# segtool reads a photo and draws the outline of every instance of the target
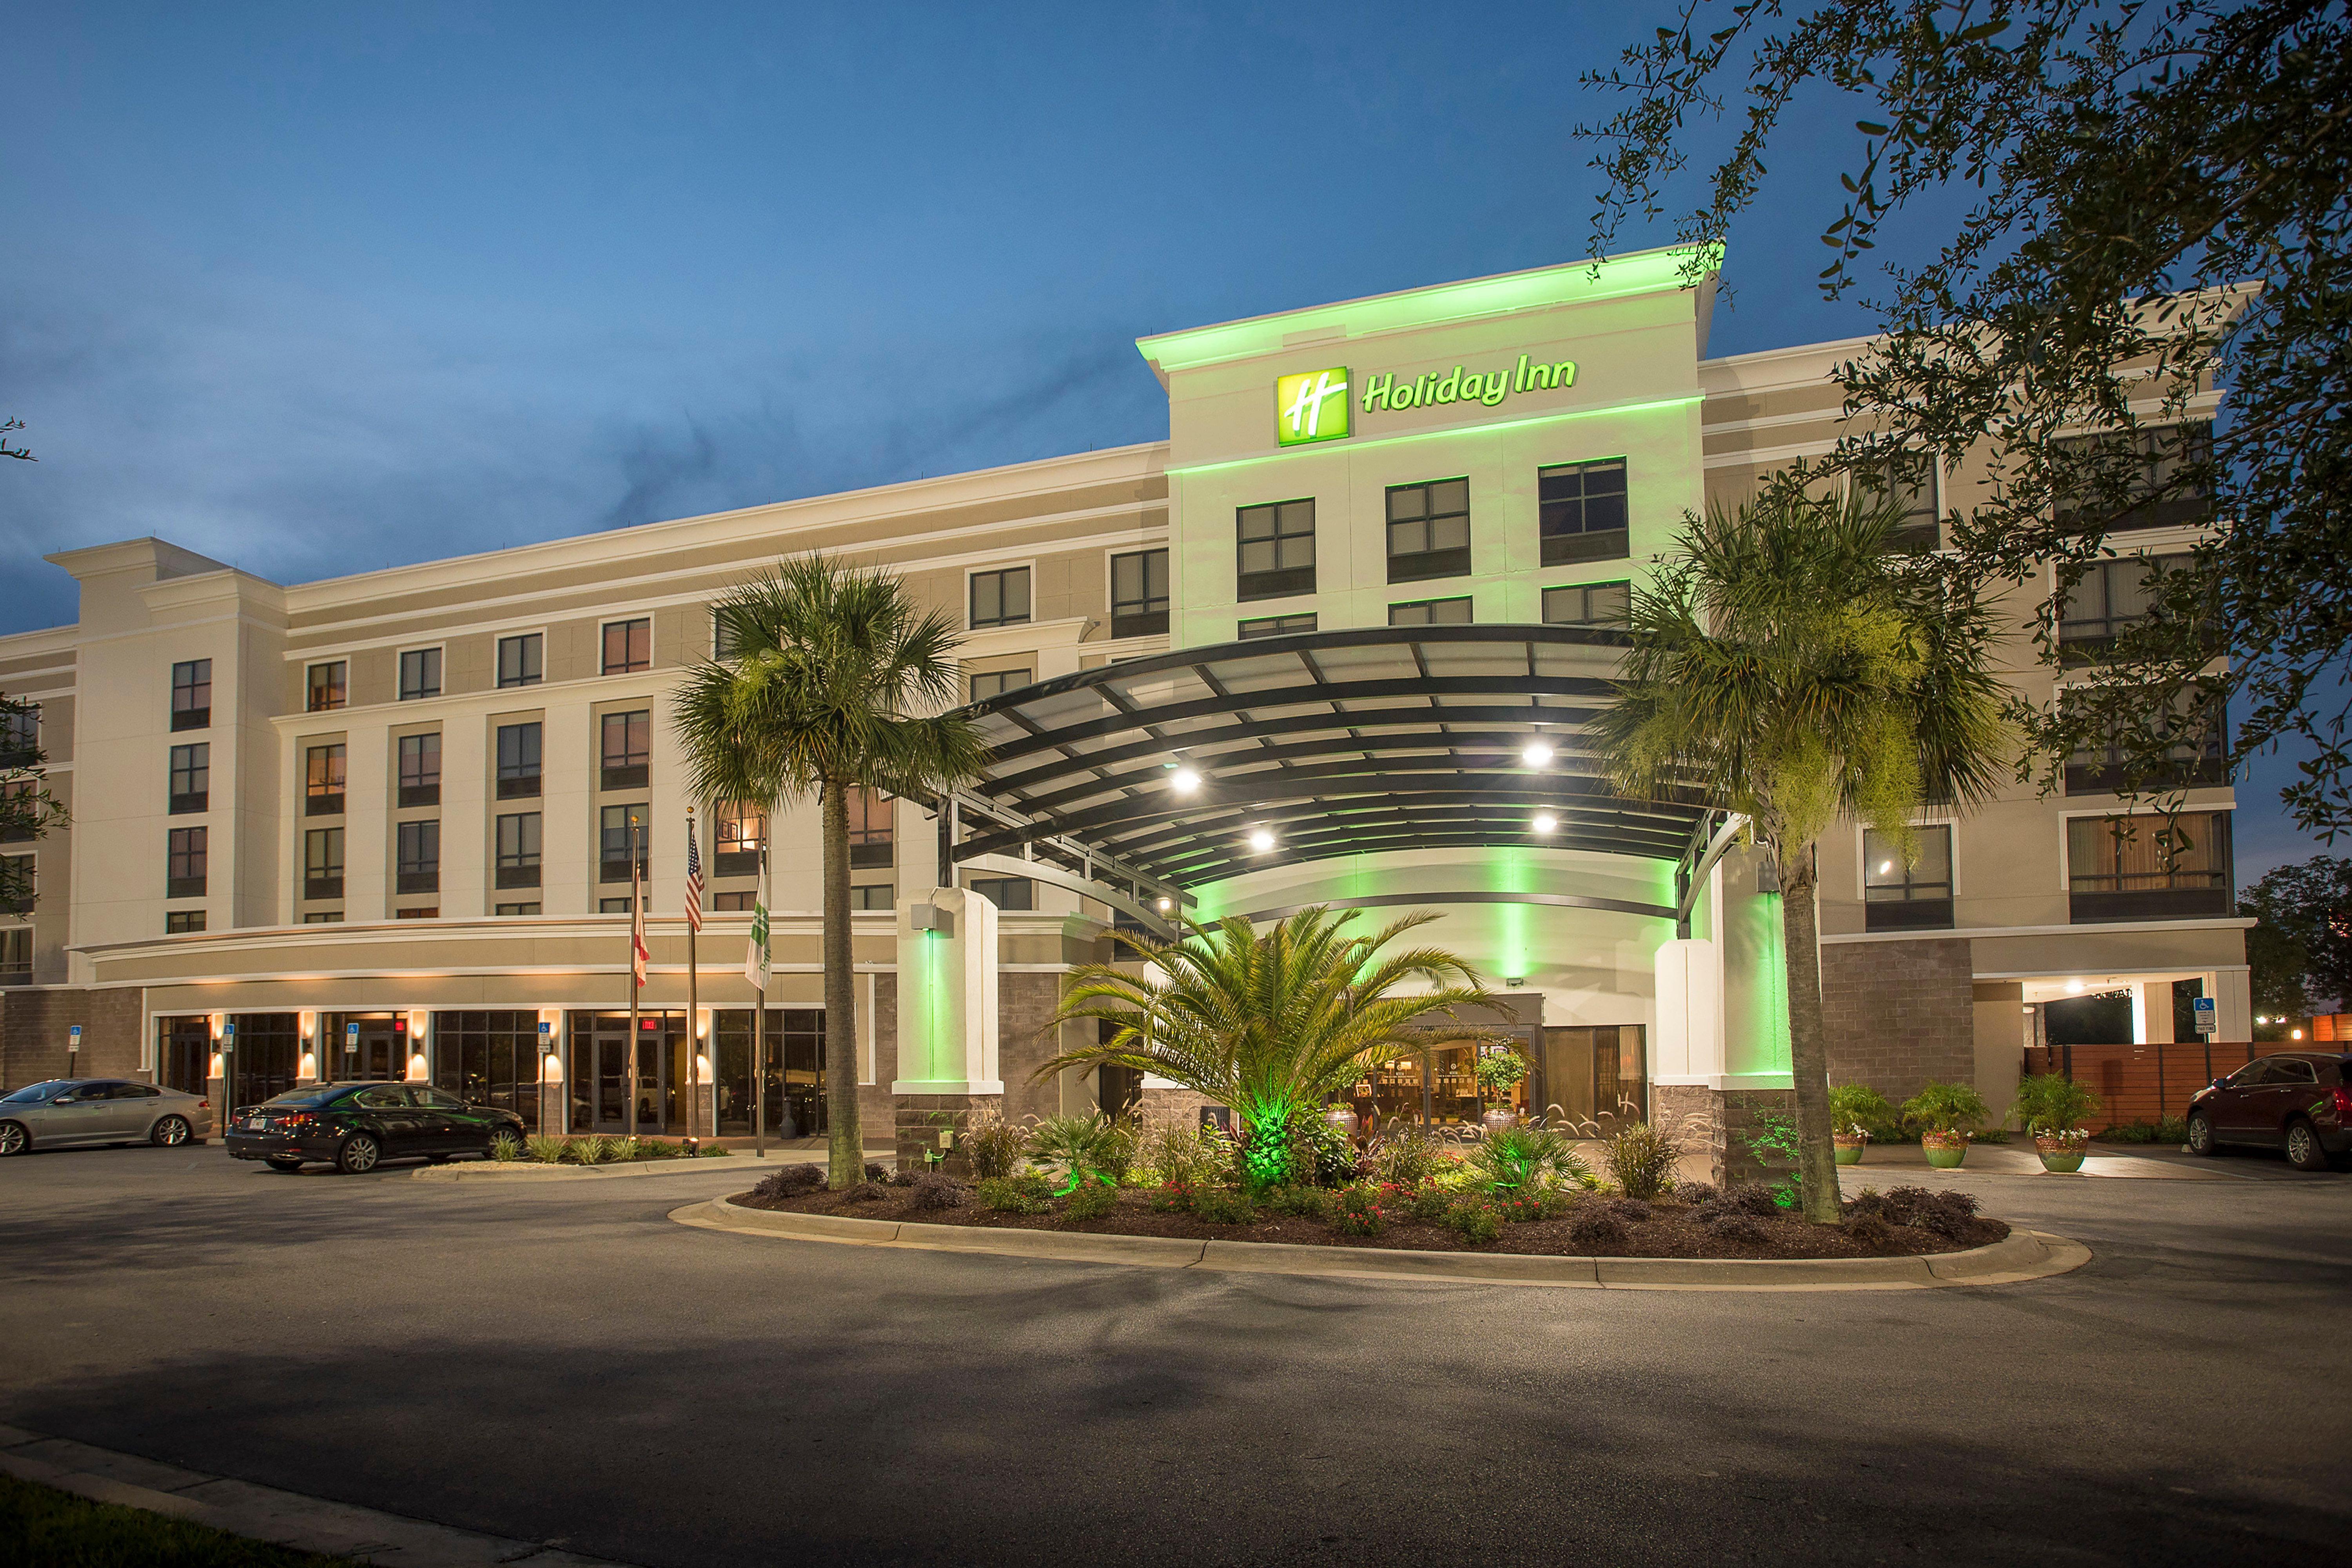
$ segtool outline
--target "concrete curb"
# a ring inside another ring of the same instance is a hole
[[[743,1207],[723,1196],[675,1209],[667,1217],[685,1226],[778,1239],[1122,1265],[1394,1280],[1426,1280],[1584,1289],[1759,1291],[1896,1289],[2021,1283],[2068,1272],[2090,1259],[2090,1249],[2067,1238],[2019,1228],[2000,1243],[1951,1255],[1845,1259],[1672,1259],[1450,1253],[984,1228],[785,1213]]]
[[[488,1535],[185,1469],[12,1426],[0,1426],[0,1473],[55,1488],[91,1500],[138,1509],[290,1548],[410,1568],[488,1568],[499,1564],[520,1564],[526,1568],[625,1568],[614,1561],[582,1555],[542,1542]]]
[[[433,1182],[499,1181],[540,1182],[574,1180],[602,1180],[749,1168],[754,1173],[769,1167],[755,1159],[739,1155],[719,1157],[676,1158],[592,1166],[551,1165],[534,1162],[499,1162],[486,1160],[422,1166],[412,1173],[412,1179]],[[868,1162],[887,1163],[888,1152],[879,1154],[868,1152]]]

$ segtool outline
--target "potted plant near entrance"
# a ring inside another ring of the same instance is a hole
[[[1832,1087],[1830,1100],[1836,1163],[1843,1166],[1861,1163],[1873,1127],[1883,1127],[1895,1120],[1894,1109],[1878,1091],[1865,1084],[1849,1083]]]
[[[1475,1070],[1475,1081],[1486,1107],[1482,1119],[1484,1126],[1489,1129],[1517,1126],[1520,1117],[1511,1107],[1513,1090],[1529,1076],[1527,1061],[1517,1051],[1502,1049],[1479,1057]]]
[[[2073,1173],[2080,1172],[2090,1133],[2083,1122],[2104,1107],[2097,1094],[2063,1075],[2053,1073],[2025,1077],[2020,1081],[2015,1104],[2021,1128],[2032,1135],[2046,1173]]]
[[[1964,1160],[1972,1132],[1990,1120],[1990,1110],[1971,1087],[1931,1079],[1900,1108],[1904,1126],[1920,1129],[1923,1150],[1931,1167],[1944,1169],[1958,1167]]]

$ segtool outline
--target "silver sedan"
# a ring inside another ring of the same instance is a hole
[[[151,1084],[119,1079],[71,1079],[42,1081],[0,1096],[0,1156],[16,1155],[31,1149],[141,1142],[169,1146],[202,1142],[214,1134],[213,1113],[207,1099]]]

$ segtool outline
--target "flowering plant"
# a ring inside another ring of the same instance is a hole
[[[1344,1235],[1362,1237],[1377,1234],[1385,1224],[1386,1215],[1381,1200],[1389,1190],[1359,1184],[1342,1189],[1339,1194],[1333,1211],[1333,1225]]]

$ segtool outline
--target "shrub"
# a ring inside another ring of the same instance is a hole
[[[611,1141],[602,1136],[593,1134],[572,1140],[566,1145],[565,1152],[573,1163],[583,1165],[595,1165],[612,1158]]]
[[[1192,1206],[1192,1190],[1171,1184],[1159,1186],[1152,1191],[1148,1201],[1154,1211],[1162,1213],[1189,1211]]]
[[[1465,1198],[1452,1204],[1445,1215],[1445,1223],[1468,1244],[1476,1245],[1491,1244],[1500,1234],[1503,1222],[1496,1208],[1483,1198]]]
[[[682,1152],[682,1148],[659,1139],[647,1139],[638,1142],[637,1153],[646,1158],[659,1159],[673,1158]]]
[[[524,1156],[523,1143],[508,1131],[501,1130],[492,1136],[488,1148],[489,1155],[493,1161],[500,1163],[513,1163]]]
[[[1611,1205],[1612,1211],[1621,1219],[1633,1223],[1647,1222],[1654,1217],[1654,1211],[1650,1203],[1639,1199],[1627,1197],[1616,1200]]]
[[[1916,1095],[1902,1103],[1901,1115],[1904,1125],[1927,1132],[1968,1134],[1991,1120],[1989,1109],[1972,1087],[1930,1079]]]
[[[1278,1213],[1299,1217],[1323,1218],[1327,1214],[1328,1200],[1323,1192],[1312,1186],[1286,1185],[1270,1189],[1265,1198],[1267,1206]]]
[[[1357,1174],[1357,1153],[1345,1131],[1327,1119],[1320,1108],[1312,1108],[1294,1119],[1291,1128],[1288,1173],[1290,1182],[1331,1188],[1349,1184]]]
[[[1091,1220],[1108,1214],[1117,1205],[1117,1187],[1106,1182],[1091,1180],[1083,1182],[1068,1195],[1064,1211],[1066,1217],[1076,1220]]]
[[[1210,1186],[1195,1190],[1192,1195],[1192,1210],[1198,1217],[1211,1224],[1239,1226],[1253,1224],[1259,1218],[1255,1206],[1248,1194],[1236,1189],[1221,1186]]]
[[[1757,1218],[1744,1212],[1735,1210],[1725,1213],[1711,1227],[1715,1235],[1727,1240],[1748,1245],[1761,1245],[1767,1238],[1767,1234]]]
[[[1132,1161],[1132,1143],[1125,1130],[1108,1117],[1097,1112],[1086,1115],[1067,1115],[1047,1118],[1038,1121],[1027,1138],[1026,1152],[1030,1158],[1056,1168],[1072,1192],[1088,1181],[1116,1186]]]
[[[2104,1108],[2100,1097],[2084,1086],[2061,1074],[2050,1073],[2022,1077],[2018,1086],[2014,1108],[2021,1127],[2027,1134],[2053,1137],[2083,1129],[2087,1119]]]
[[[1498,1193],[1495,1201],[1497,1211],[1507,1223],[1528,1223],[1547,1217],[1549,1194],[1539,1190],[1518,1189],[1506,1193]]]
[[[1895,1109],[1874,1088],[1858,1082],[1833,1086],[1829,1096],[1833,1133],[1848,1135],[1870,1135],[1897,1121]]]
[[[866,1180],[852,1185],[842,1192],[840,1200],[845,1203],[866,1203],[881,1201],[888,1195],[887,1186],[880,1182]]]
[[[1465,1167],[1474,1185],[1496,1194],[1556,1183],[1570,1184],[1589,1189],[1598,1184],[1564,1133],[1541,1126],[1515,1126],[1488,1130],[1472,1151]]]
[[[1024,1173],[1019,1175],[986,1178],[978,1183],[978,1194],[982,1204],[992,1211],[1023,1215],[1045,1214],[1051,1211],[1052,1184],[1044,1175],[1034,1173]]]
[[[950,1178],[936,1173],[926,1173],[915,1176],[911,1182],[910,1206],[919,1210],[933,1211],[951,1209],[962,1206],[968,1195],[963,1186]]]
[[[530,1160],[551,1164],[559,1163],[563,1158],[565,1141],[558,1136],[534,1135],[526,1140],[526,1147]]]
[[[1604,1142],[1602,1159],[1622,1194],[1627,1198],[1644,1201],[1656,1198],[1675,1182],[1680,1152],[1662,1131],[1643,1121],[1626,1124]]]
[[[888,1168],[877,1163],[869,1162],[863,1166],[863,1175],[865,1180],[877,1183],[887,1182],[890,1173]]]
[[[1588,1253],[1623,1246],[1631,1237],[1628,1226],[1609,1206],[1594,1203],[1580,1204],[1569,1220],[1567,1231],[1570,1243]]]
[[[1367,1152],[1370,1173],[1380,1183],[1408,1190],[1420,1188],[1446,1164],[1442,1142],[1432,1131],[1418,1126],[1409,1126],[1399,1131],[1383,1133],[1371,1140]]]
[[[1412,1191],[1405,1205],[1407,1216],[1415,1223],[1429,1225],[1444,1224],[1455,1197],[1444,1189],[1433,1184],[1421,1186]]]
[[[998,1104],[985,1101],[967,1111],[959,1142],[975,1177],[982,1180],[1010,1177],[1019,1163],[1026,1140],[1022,1131],[1005,1121]]]
[[[1849,1237],[1859,1245],[1874,1251],[1885,1250],[1893,1245],[1895,1238],[1892,1227],[1883,1216],[1874,1212],[1851,1216],[1844,1224]]]
[[[1704,1205],[1717,1199],[1717,1190],[1707,1182],[1678,1181],[1674,1185],[1671,1194],[1675,1201],[1695,1206]]]
[[[1215,1185],[1231,1176],[1234,1163],[1232,1144],[1213,1129],[1172,1121],[1155,1125],[1144,1137],[1144,1156],[1163,1184],[1189,1190]]]
[[[1386,1217],[1382,1203],[1383,1194],[1378,1187],[1358,1184],[1340,1189],[1332,1201],[1331,1222],[1341,1234],[1355,1237],[1367,1237],[1378,1234],[1382,1229]]]
[[[604,1157],[609,1161],[628,1162],[635,1160],[642,1152],[642,1141],[635,1136],[622,1136],[604,1140],[606,1150]]]
[[[1731,1209],[1760,1219],[1775,1217],[1783,1207],[1779,1188],[1759,1182],[1733,1185],[1721,1194],[1719,1201]]]

